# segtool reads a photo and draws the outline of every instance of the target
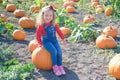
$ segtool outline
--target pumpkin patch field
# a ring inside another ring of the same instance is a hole
[[[120,62],[119,64],[120,56],[120,5],[120,0],[0,0],[0,80],[120,80]],[[42,8],[47,5],[51,5],[55,8],[56,12],[56,22],[60,27],[60,29],[65,36],[66,37],[67,45],[68,46],[64,47],[62,42],[58,35],[57,36],[62,49],[63,55],[62,53],[63,59],[63,65],[67,74],[59,77],[55,76],[52,70],[51,59],[49,52],[42,47],[38,47],[38,44],[36,40],[36,32],[37,24],[36,20],[38,17],[37,15]]]

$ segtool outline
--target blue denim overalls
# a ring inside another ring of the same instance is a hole
[[[62,64],[62,51],[60,46],[57,40],[56,33],[56,27],[54,26],[47,26],[43,25],[46,32],[46,35],[43,35],[42,38],[43,47],[48,51],[51,53],[52,64],[53,66],[56,65],[61,66]]]

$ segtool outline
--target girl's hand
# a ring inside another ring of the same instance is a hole
[[[38,47],[41,47],[43,45],[38,44],[37,48]]]
[[[63,41],[63,45],[66,49],[67,46],[67,43],[65,38]]]

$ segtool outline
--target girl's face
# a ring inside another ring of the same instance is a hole
[[[44,18],[44,22],[47,23],[51,22],[53,19],[53,11],[51,10],[47,10],[49,11],[45,11],[43,16]]]

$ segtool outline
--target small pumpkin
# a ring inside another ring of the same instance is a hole
[[[4,2],[2,1],[4,0],[0,0],[0,3]]]
[[[7,4],[6,9],[6,11],[10,12],[14,12],[16,9],[16,5],[14,4]]]
[[[92,15],[86,15],[83,19],[83,24],[85,24],[91,22],[95,22],[94,16]]]
[[[92,7],[96,7],[98,4],[98,2],[92,2],[91,5]]]
[[[71,34],[71,30],[70,29],[65,27],[61,27],[60,29],[64,35],[68,35]]]
[[[72,13],[75,12],[75,7],[73,6],[67,6],[66,9],[68,13]]]
[[[111,49],[116,47],[117,43],[111,36],[102,34],[103,35],[98,36],[96,40],[96,46],[99,48],[103,49],[107,48],[111,48]]]
[[[79,2],[81,0],[72,0],[75,2]]]
[[[13,39],[18,40],[25,40],[26,36],[26,33],[24,31],[20,30],[14,30],[12,34],[13,38]]]
[[[28,48],[32,53],[39,45],[36,39],[34,39],[30,41],[28,47]]]
[[[52,65],[51,56],[49,52],[44,48],[42,47],[38,47],[40,48],[36,48],[32,53],[32,61],[35,66],[40,69],[45,70],[51,70],[52,69]]]
[[[101,5],[97,5],[96,8],[103,8],[103,6]]]
[[[108,16],[112,15],[112,9],[110,8],[106,8],[105,11],[105,15]]]
[[[91,2],[99,2],[99,0],[91,0]]]
[[[110,74],[111,74],[118,79],[115,80],[119,79],[118,80],[120,79],[120,54],[116,54],[109,62],[108,67]]]
[[[104,11],[103,8],[99,7],[97,8],[96,9],[96,13],[102,13]]]
[[[108,26],[104,28],[103,32],[104,34],[108,34],[110,36],[114,38],[118,35],[118,28],[114,26]]]
[[[30,6],[30,10],[33,12],[39,12],[40,11],[40,7],[35,5],[31,5],[33,6]]]
[[[25,11],[20,9],[16,9],[13,14],[14,14],[15,17],[18,18],[25,16]]]
[[[4,22],[7,22],[7,18],[4,14],[0,14],[0,18],[3,19]]]
[[[74,6],[76,4],[72,1],[66,1],[63,3],[63,7],[66,8],[68,6]]]
[[[26,17],[21,17],[18,22],[19,25],[23,28],[31,28],[35,27],[35,22],[32,18],[28,17],[24,16]]]

